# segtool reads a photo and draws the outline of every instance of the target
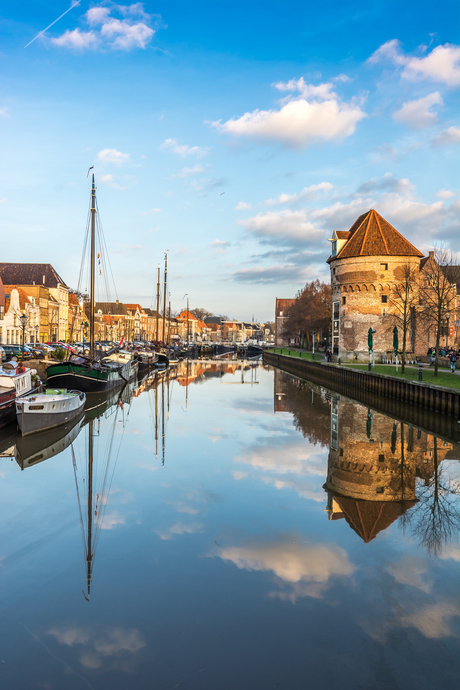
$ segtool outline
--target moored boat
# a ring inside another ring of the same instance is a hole
[[[86,397],[82,391],[71,391],[55,389],[47,389],[46,393],[39,393],[16,399],[16,409],[18,425],[23,436],[34,433],[47,430],[67,423],[71,420],[77,418],[84,409]]]
[[[33,391],[32,375],[33,371],[29,368],[19,367],[17,362],[13,360],[4,364],[0,369],[0,427],[6,426],[9,422],[14,422],[16,418],[16,401],[23,396],[28,395]]]

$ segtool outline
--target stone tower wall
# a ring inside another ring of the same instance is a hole
[[[390,293],[394,285],[402,280],[404,269],[407,265],[418,272],[420,264],[419,258],[410,256],[394,257],[386,256],[362,256],[331,260],[330,264],[331,272],[332,302],[339,303],[339,316],[338,355],[344,361],[368,361],[368,328],[376,329],[374,343],[376,362],[392,348],[392,336],[393,324],[385,323],[385,316],[390,310]],[[386,303],[381,297],[386,297]],[[410,350],[410,338],[408,344]]]

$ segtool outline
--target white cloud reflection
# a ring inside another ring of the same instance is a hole
[[[218,549],[216,555],[223,560],[230,561],[240,569],[273,572],[280,590],[269,593],[271,597],[278,597],[295,603],[298,598],[306,596],[316,598],[321,598],[330,585],[331,578],[338,576],[349,576],[354,573],[355,567],[349,560],[345,550],[334,544],[301,544],[294,541],[285,539],[274,542],[249,546],[237,546]]]

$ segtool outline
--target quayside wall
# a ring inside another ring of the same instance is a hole
[[[458,419],[460,415],[460,393],[453,389],[397,379],[393,377],[371,373],[342,366],[337,366],[264,351],[263,361],[286,372],[324,386],[389,414],[393,414],[400,418],[406,418],[408,422],[418,426],[432,428],[438,425],[440,435],[456,436],[458,432]]]

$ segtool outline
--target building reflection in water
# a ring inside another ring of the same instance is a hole
[[[460,455],[458,443],[443,439],[403,422],[365,407],[359,403],[283,373],[275,370],[275,412],[290,412],[294,418],[294,424],[307,437],[326,444],[325,427],[327,421],[329,449],[326,481],[323,487],[327,494],[327,513],[330,521],[343,519],[364,542],[368,543],[397,520],[406,533],[435,555],[456,536],[459,525],[459,484],[453,477],[451,461],[458,462]]]

